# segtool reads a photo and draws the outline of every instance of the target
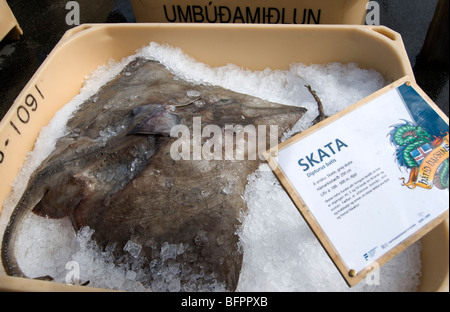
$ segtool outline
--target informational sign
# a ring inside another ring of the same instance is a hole
[[[417,86],[405,77],[336,115],[285,142],[266,153],[266,159],[332,259],[349,285],[353,286],[363,279],[374,267],[378,268],[416,241],[448,217],[449,197],[449,132],[448,119]]]

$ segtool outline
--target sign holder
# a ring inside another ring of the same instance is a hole
[[[449,216],[448,172],[449,164],[449,119],[432,101],[410,77],[406,76],[361,101],[332,116],[266,152],[264,156],[281,183],[349,286],[356,285],[374,270],[379,268],[420,239]]]

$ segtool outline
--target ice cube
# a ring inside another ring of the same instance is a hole
[[[129,240],[124,247],[123,250],[128,252],[129,254],[135,258],[138,258],[142,249],[142,246],[136,243]]]

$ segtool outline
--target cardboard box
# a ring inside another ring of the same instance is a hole
[[[0,42],[4,39],[15,40],[19,39],[23,32],[19,25],[10,8],[6,2],[6,0],[0,0]]]

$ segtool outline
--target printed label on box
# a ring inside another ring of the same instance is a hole
[[[261,0],[244,1],[232,0],[218,0],[214,1],[198,0],[181,1],[177,0],[151,0],[131,0],[137,22],[189,23],[234,23],[257,24],[363,24],[366,13],[367,0],[336,0],[330,1],[326,0],[304,1],[280,0],[275,1]]]

